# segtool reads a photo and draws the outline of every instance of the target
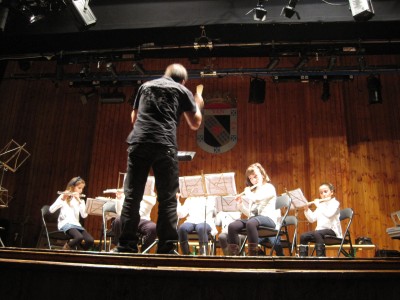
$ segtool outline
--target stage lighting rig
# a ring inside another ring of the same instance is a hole
[[[266,1],[258,1],[257,6],[252,9],[248,12],[245,14],[247,15],[251,13],[252,12],[254,12],[253,15],[254,20],[259,21],[266,21],[267,11],[264,7],[264,2]]]
[[[298,12],[295,9],[295,8],[297,4],[298,0],[290,0],[287,6],[283,7],[281,14],[282,15],[283,15],[287,18],[292,18],[294,14],[297,18],[298,19],[300,20],[300,16]]]

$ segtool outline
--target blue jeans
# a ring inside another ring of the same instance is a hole
[[[127,173],[124,184],[125,199],[121,214],[122,229],[119,241],[119,245],[137,251],[138,238],[136,234],[140,219],[139,210],[148,176],[151,168],[155,179],[155,185],[157,192],[157,199],[159,203],[158,209],[157,234],[159,241],[157,253],[169,253],[174,250],[174,245],[168,241],[178,241],[178,236],[176,228],[177,224],[177,200],[176,196],[179,186],[179,173],[177,151],[175,148],[167,147],[163,145],[147,143],[148,144],[134,144],[128,147],[128,152]]]
[[[206,228],[204,228],[204,223],[195,224],[193,223],[185,222],[180,225],[180,226],[178,230],[179,240],[179,242],[184,242],[188,241],[188,233],[189,233],[195,230],[196,231],[198,235],[199,243],[208,243],[208,236],[211,231],[211,229],[210,225],[206,223]]]

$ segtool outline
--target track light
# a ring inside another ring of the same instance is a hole
[[[85,64],[80,71],[80,73],[79,74],[82,79],[84,79],[88,77],[90,73],[90,70],[89,65]]]
[[[117,77],[116,69],[113,63],[112,62],[108,62],[106,65],[106,69],[114,78]]]
[[[6,23],[8,16],[9,12],[9,8],[0,6],[0,30],[2,33],[5,29]],[[1,0],[0,2],[1,4]]]
[[[251,14],[249,13],[254,12],[253,15],[254,20],[259,21],[265,21],[266,19],[267,14],[267,10],[265,9],[263,3],[265,2],[263,1],[258,1],[257,6],[246,13],[246,15]]]
[[[380,79],[371,74],[367,79],[367,85],[369,97],[369,104],[375,104],[382,103],[381,88],[381,84]]]
[[[26,5],[21,5],[19,9],[21,13],[28,21],[28,22],[32,24],[44,18],[44,15],[38,14],[34,14],[34,12]]]
[[[298,0],[290,0],[287,6],[283,7],[281,14],[282,15],[283,15],[287,18],[292,18],[295,13],[298,20],[299,18],[300,20],[300,16],[299,14],[295,9],[296,3],[297,5]]]

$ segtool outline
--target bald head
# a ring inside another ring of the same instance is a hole
[[[164,75],[170,77],[176,82],[183,83],[183,81],[187,81],[188,77],[187,71],[183,65],[179,64],[171,64],[166,68],[165,73]]]

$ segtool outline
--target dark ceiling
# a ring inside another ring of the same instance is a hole
[[[301,18],[287,18],[281,14],[283,8],[293,2],[288,0],[277,0],[261,1],[267,13],[266,21],[254,21],[252,9],[256,7],[259,1],[251,0],[241,1],[147,1],[105,0],[90,0],[88,7],[96,18],[95,24],[87,26],[76,18],[78,10],[72,4],[84,4],[85,0],[0,0],[0,10],[9,12],[0,14],[4,24],[0,37],[0,59],[35,57],[84,56],[113,55],[117,58],[124,54],[131,54],[143,57],[235,56],[270,56],[277,55],[286,56],[319,52],[323,55],[380,54],[400,54],[400,1],[388,0],[372,0],[374,15],[369,17],[364,21],[356,21],[348,0],[299,0],[295,8]],[[31,24],[27,20],[28,12],[44,18]],[[342,51],[350,48],[354,51]],[[195,50],[195,42],[199,48]]]
[[[8,79],[46,79],[54,81],[68,80],[71,87],[133,85],[158,76],[163,73],[140,71],[140,60],[147,58],[188,58],[192,63],[189,72],[191,78],[210,76],[220,77],[229,76],[272,76],[276,78],[315,79],[346,80],[360,74],[399,73],[400,64],[397,60],[388,65],[368,65],[364,57],[370,55],[387,55],[400,54],[400,0],[286,0],[258,1],[254,0],[188,1],[183,0],[167,1],[89,0],[87,10],[83,11],[85,0],[0,0],[0,63],[17,59],[23,71],[26,64],[28,70],[31,60],[57,61],[55,74],[36,74],[32,73],[12,74]],[[197,63],[200,58],[215,57],[270,57],[270,63],[275,58],[298,57],[299,63],[311,56],[325,57],[328,63],[322,67],[304,66],[265,66],[260,69],[221,70],[201,69]],[[100,62],[132,61],[133,70],[113,74],[99,67]],[[77,74],[68,74],[63,71],[62,64],[80,64],[83,70]],[[253,14],[259,3],[267,14],[264,21],[253,20]],[[350,63],[335,65],[337,56],[356,56]],[[82,73],[86,65],[97,65],[97,72],[86,75]],[[284,8],[290,6],[298,13],[289,18],[282,14]],[[41,20],[31,23],[27,19],[40,16]],[[90,16],[83,23],[81,15]],[[348,3],[358,3],[357,7],[350,7]]]

